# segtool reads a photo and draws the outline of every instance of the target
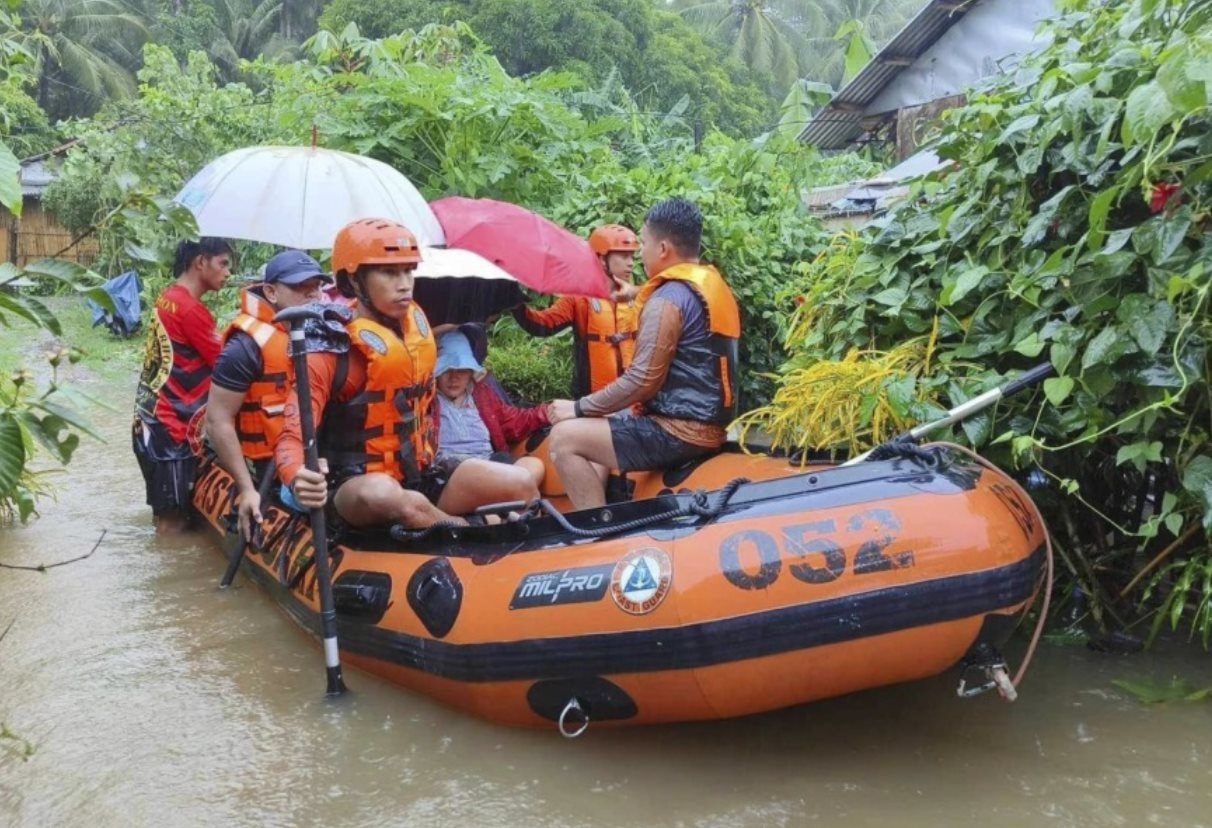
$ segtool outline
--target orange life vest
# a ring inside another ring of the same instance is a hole
[[[636,303],[640,309],[661,285],[675,280],[690,286],[705,308],[706,335],[694,337],[694,332],[684,331],[677,348],[666,381],[659,392],[644,405],[647,413],[725,425],[736,418],[738,391],[737,363],[741,327],[739,309],[733,293],[717,270],[712,266],[684,263],[673,266],[651,278],[640,291]]]
[[[429,414],[435,393],[434,372],[437,354],[436,342],[425,314],[414,304],[400,334],[373,320],[358,317],[348,325],[352,346],[366,361],[366,384],[349,402],[337,402],[335,393],[326,410],[320,437],[320,447],[332,470],[340,475],[380,472],[389,474],[406,484],[415,484],[436,454],[435,419]]]
[[[633,360],[636,342],[638,315],[636,307],[633,303],[618,303],[596,298],[582,298],[575,323],[577,335],[584,339],[587,355],[589,379],[589,393],[593,393],[608,385],[624,373]]]
[[[237,416],[236,427],[242,451],[246,458],[256,461],[271,459],[275,442],[284,425],[284,408],[293,378],[293,372],[289,355],[289,335],[286,329],[273,323],[275,311],[268,301],[250,288],[241,291],[241,310],[223,335],[224,345],[237,330],[250,336],[260,349],[262,358],[262,374],[249,388]]]

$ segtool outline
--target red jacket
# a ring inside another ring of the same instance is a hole
[[[547,407],[542,405],[529,408],[520,408],[509,404],[486,382],[478,382],[474,385],[473,399],[481,418],[487,426],[494,451],[507,451],[511,444],[525,439],[537,430],[550,424],[547,413]],[[435,416],[435,422],[441,419]]]

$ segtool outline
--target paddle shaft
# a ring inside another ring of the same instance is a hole
[[[341,669],[336,619],[324,508],[310,509],[310,521],[312,530],[316,572],[320,596],[321,628],[325,657],[328,696],[339,695],[346,691]],[[302,437],[305,449],[305,467],[318,473],[320,468],[307,365],[307,355],[304,347],[305,333],[302,318],[292,321],[290,334],[292,363],[294,368]]]
[[[237,550],[232,556],[220,582],[220,588],[226,588],[230,586],[236,576],[245,554],[250,544],[250,540],[244,539]],[[276,472],[276,465],[272,457],[268,463],[258,487],[258,493],[262,504],[266,503]],[[254,529],[250,526],[250,535]]]
[[[1054,369],[1051,363],[1043,363],[1030,369],[1014,380],[970,399],[950,410],[940,419],[912,428],[895,437],[892,441],[909,442],[917,442],[930,433],[963,420],[1026,388],[1033,386],[1052,374]],[[850,465],[863,461],[870,454],[869,450],[841,465]]]

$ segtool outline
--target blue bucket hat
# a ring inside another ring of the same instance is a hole
[[[316,277],[326,282],[332,281],[330,277],[324,272],[316,260],[302,251],[288,250],[277,254],[266,264],[263,281],[266,284],[281,284],[296,286]]]
[[[471,344],[466,335],[459,330],[444,332],[438,339],[438,354],[435,372],[435,376],[440,376],[449,370],[471,370],[478,380],[485,372],[483,366],[478,362],[473,354]]]

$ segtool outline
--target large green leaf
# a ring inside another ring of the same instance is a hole
[[[1172,119],[1176,113],[1172,104],[1158,83],[1154,81],[1137,87],[1130,93],[1126,105],[1122,136],[1125,144],[1140,143],[1148,143],[1158,131]]]
[[[1109,211],[1114,200],[1119,193],[1119,188],[1111,187],[1098,194],[1092,201],[1089,212],[1089,227],[1087,239],[1087,246],[1090,251],[1098,250],[1102,245],[1106,235],[1105,227]]]
[[[17,216],[21,215],[23,201],[20,184],[20,163],[13,153],[4,141],[0,140],[0,204]]]
[[[16,297],[30,312],[39,326],[59,337],[63,334],[59,320],[53,312],[37,299],[31,296]]]
[[[1150,355],[1156,354],[1166,340],[1175,315],[1172,306],[1164,300],[1158,300],[1144,294],[1131,294],[1123,298],[1116,315],[1128,330],[1142,351]]]
[[[1170,102],[1178,112],[1185,115],[1208,104],[1204,81],[1199,75],[1207,56],[1194,57],[1189,48],[1184,48],[1166,57],[1158,71],[1156,80]]]
[[[0,498],[5,498],[12,494],[22,473],[27,459],[24,440],[20,424],[11,413],[0,411]]]
[[[1200,455],[1188,462],[1183,472],[1182,483],[1184,489],[1190,493],[1202,507],[1202,520],[1205,530],[1212,531],[1212,457]]]
[[[1101,364],[1109,364],[1124,353],[1123,342],[1125,338],[1121,332],[1116,330],[1114,326],[1108,326],[1098,333],[1088,345],[1082,359],[1082,372]]]

